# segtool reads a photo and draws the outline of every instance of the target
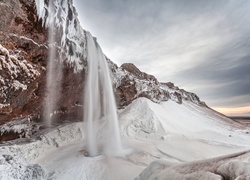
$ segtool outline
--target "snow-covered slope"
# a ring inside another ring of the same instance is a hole
[[[145,98],[140,98],[135,101],[120,113],[120,120],[122,132],[124,136],[144,140],[148,138],[161,142],[157,147],[171,156],[172,152],[177,159],[188,160],[193,160],[201,158],[205,158],[216,156],[224,153],[227,151],[213,151],[216,146],[221,147],[223,146],[228,147],[249,148],[249,137],[247,129],[239,129],[238,124],[233,124],[229,118],[228,122],[224,117],[208,108],[202,107],[189,102],[185,102],[181,105],[171,101],[163,102],[159,104],[154,103]],[[199,157],[202,153],[199,148],[206,147],[206,155]],[[188,145],[188,142],[196,144],[198,146]],[[185,155],[181,153],[185,151]]]
[[[225,158],[216,159],[216,163],[210,164],[215,160],[207,160],[205,164],[202,160],[206,159],[246,150],[250,148],[250,139],[246,129],[239,129],[233,126],[221,116],[208,108],[202,108],[189,102],[185,102],[181,105],[171,101],[163,102],[159,104],[153,102],[145,98],[139,98],[129,105],[123,110],[119,110],[120,124],[124,147],[124,155],[122,158],[99,156],[93,158],[85,156],[85,143],[83,138],[82,144],[77,144],[64,147],[37,161],[56,179],[69,179],[73,176],[77,179],[132,179],[138,176],[139,179],[148,179],[156,176],[165,179],[173,179],[173,177],[191,178],[196,179],[203,178],[217,178],[221,180],[223,173],[227,172],[232,160],[238,160],[238,164],[245,167],[229,170],[233,176],[238,177],[241,169],[243,173],[240,176],[244,177],[248,175],[247,167],[249,166],[249,153],[242,153]],[[151,165],[139,176],[140,171],[149,165]],[[199,168],[199,172],[194,173],[194,167]],[[165,168],[176,165],[168,171]],[[213,169],[218,169],[218,173],[215,175]],[[103,133],[104,129],[100,129],[99,135]],[[193,163],[190,161],[201,160],[198,162]],[[166,175],[173,173],[177,176]],[[158,159],[158,162],[153,163],[151,162]],[[188,161],[193,165],[189,166]],[[186,168],[181,169],[182,165]]]
[[[23,164],[25,167],[30,163],[39,164],[41,172],[45,171],[47,176],[53,179],[84,179],[132,179],[136,177],[140,179],[149,179],[155,177],[166,178],[166,174],[169,174],[168,179],[175,177],[180,178],[193,178],[204,177],[221,178],[224,172],[230,171],[232,177],[247,177],[249,162],[249,153],[245,152],[221,158],[209,159],[228,154],[245,151],[250,149],[250,140],[249,129],[239,128],[237,124],[233,125],[222,116],[207,108],[199,106],[190,102],[186,102],[179,104],[173,101],[168,101],[159,103],[155,103],[145,98],[138,98],[124,109],[119,111],[120,126],[124,149],[124,153],[122,157],[107,157],[102,155],[95,157],[86,157],[85,124],[81,123],[70,124],[53,130],[49,132],[45,132],[36,139],[21,143],[15,140],[16,145],[5,145],[8,151],[1,151],[8,153],[11,149],[12,155],[18,152],[22,154],[24,159]],[[100,128],[99,131],[100,139],[106,129]],[[149,165],[150,165],[143,173],[139,173]],[[12,166],[12,170],[15,171],[16,166]],[[194,169],[198,169],[199,172],[194,173]],[[215,168],[219,173],[215,174]],[[236,169],[238,164],[241,168]],[[6,175],[13,171],[9,170]]]

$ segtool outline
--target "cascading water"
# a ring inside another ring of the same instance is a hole
[[[91,34],[88,32],[86,33],[87,39],[87,56],[88,68],[85,88],[84,107],[84,119],[87,123],[87,149],[89,156],[95,156],[99,154],[114,155],[119,155],[122,149],[121,140],[119,129],[117,113],[117,109],[115,101],[110,74],[109,68],[104,55],[101,49],[98,44],[93,38]],[[102,128],[103,135],[98,131]]]
[[[52,123],[52,119],[53,111],[56,109],[57,103],[60,97],[61,86],[62,74],[62,64],[60,61],[56,60],[56,50],[55,29],[55,15],[54,10],[55,12],[55,7],[53,3],[53,1],[49,1],[48,14],[47,23],[46,21],[46,26],[48,26],[49,32],[49,52],[47,68],[46,81],[46,96],[43,105],[43,119],[47,127],[51,127]]]

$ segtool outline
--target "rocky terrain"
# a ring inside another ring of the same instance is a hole
[[[60,91],[60,97],[57,101],[57,105],[54,111],[54,122],[71,121],[81,121],[83,116],[82,111],[83,103],[84,80],[85,70],[87,66],[86,59],[86,43],[85,30],[82,29],[78,20],[76,11],[71,0],[59,0],[53,1],[52,9],[48,8],[48,1],[22,0],[9,0],[0,2],[0,17],[1,21],[0,28],[0,120],[1,140],[7,140],[12,139],[29,134],[25,128],[29,128],[35,126],[37,122],[42,122],[42,112],[44,99],[47,95],[45,88],[49,47],[52,46],[56,47],[56,62],[63,63],[63,76],[61,84],[63,90]],[[113,81],[118,108],[123,108],[139,97],[145,97],[157,103],[170,100],[180,104],[184,101],[190,101],[201,106],[206,106],[205,103],[200,101],[198,96],[177,87],[171,82],[165,83],[161,83],[153,76],[140,71],[134,64],[127,63],[119,67],[107,58],[113,75]],[[48,33],[48,27],[50,23],[54,23],[55,27],[56,39],[55,44],[49,44]],[[53,11],[52,16],[48,16],[48,11]]]

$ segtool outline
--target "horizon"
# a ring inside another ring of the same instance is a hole
[[[172,82],[177,86],[196,94],[210,107],[228,116],[250,116],[250,54],[249,50],[250,44],[250,13],[248,10],[250,7],[250,1],[228,1],[224,2],[216,1],[201,1],[193,0],[188,3],[184,0],[178,1],[164,1],[160,0],[154,1],[134,1],[130,0],[124,1],[108,1],[94,0],[90,2],[86,0],[74,0],[74,4],[77,10],[79,19],[83,29],[90,31],[97,39],[104,52],[112,61],[120,66],[123,63],[129,62],[134,64],[142,71],[153,75],[161,82]]]

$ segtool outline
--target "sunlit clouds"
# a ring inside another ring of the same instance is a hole
[[[237,107],[229,108],[231,107],[227,108],[217,108],[215,107],[214,109],[224,114],[226,114],[230,116],[240,116],[244,115],[246,116],[250,116],[250,106],[247,106],[243,107]]]

